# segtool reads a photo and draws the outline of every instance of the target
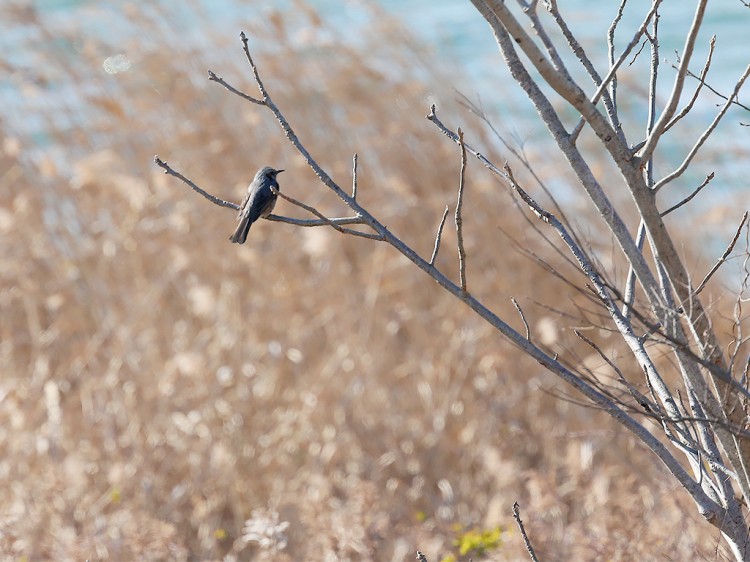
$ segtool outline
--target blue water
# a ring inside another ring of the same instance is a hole
[[[379,0],[379,5],[402,22],[406,33],[412,34],[424,42],[437,64],[447,69],[458,69],[462,80],[453,86],[470,98],[479,99],[494,114],[501,129],[516,138],[532,143],[549,138],[530,102],[511,79],[503,63],[488,26],[468,1],[444,0]],[[709,82],[721,92],[728,93],[750,59],[750,44],[746,38],[750,27],[750,11],[737,0],[716,0],[710,3],[692,67],[697,72],[702,65],[710,35],[717,34],[717,46]],[[186,3],[175,0],[164,0],[158,3],[137,5],[137,10],[149,10],[154,5],[167,6],[171,25],[177,23],[180,30],[179,40],[187,42],[203,52],[211,52],[204,29],[225,29],[233,38],[242,22],[260,19],[272,9],[295,7],[291,0],[277,0],[271,4],[230,0],[194,0],[200,7],[200,16]],[[42,99],[20,95],[14,85],[0,78],[0,118],[21,136],[39,141],[44,138],[40,130],[55,113],[49,109],[59,105],[68,108],[59,119],[79,119],[72,126],[86,126],[87,110],[76,110],[79,89],[89,87],[85,84],[67,82],[63,69],[50,74],[57,80],[54,88],[46,88]],[[34,3],[42,19],[47,19],[52,37],[57,27],[78,26],[87,34],[107,33],[108,37],[122,37],[123,46],[132,40],[149,41],[123,15],[127,10],[122,2],[96,2],[89,0],[39,0]],[[559,0],[559,4],[571,27],[603,75],[606,64],[605,34],[619,4],[617,0]],[[675,50],[680,50],[693,15],[693,3],[686,0],[665,0],[660,25],[662,80],[658,98],[662,104],[669,92],[674,72],[669,65],[676,62]],[[358,30],[368,25],[370,12],[364,0],[311,0],[311,4],[348,40],[357,41]],[[644,109],[643,98],[647,85],[643,71],[649,55],[646,51],[632,69],[626,69],[621,88],[621,108],[636,124],[627,130],[630,142],[637,142],[643,134]],[[0,36],[0,52],[4,59],[32,74],[39,61],[34,50],[39,39],[27,36],[34,31],[10,21]],[[706,92],[696,104],[693,127],[683,130],[667,159],[676,164],[693,139],[711,120],[721,99]],[[740,146],[742,154],[747,154],[750,143],[750,127],[740,127],[739,121],[750,122],[750,112],[733,110],[715,135],[713,146]],[[627,43],[651,2],[632,0],[627,6],[615,43],[620,47]],[[738,188],[750,170],[746,159],[728,160],[724,175],[730,188],[736,182]],[[575,60],[569,60],[569,68],[591,90],[590,84]],[[79,45],[60,42],[59,49],[78,49]],[[695,83],[688,81],[688,92]],[[547,18],[548,29],[555,30]]]
[[[515,85],[507,87],[510,78],[494,41],[489,26],[469,2],[418,0],[406,2],[395,0],[379,0],[386,9],[406,22],[425,42],[433,47],[437,55],[446,58],[466,71],[472,82],[461,86],[464,93],[480,95],[484,100],[494,100],[498,89],[506,95],[510,92],[513,100],[511,120],[521,127],[535,127],[537,119],[530,103]],[[709,82],[720,91],[728,94],[750,60],[750,11],[738,1],[722,0],[710,3],[697,43],[692,67],[698,72],[708,52],[708,41],[714,33],[717,37],[716,50]],[[607,69],[606,32],[617,11],[620,1],[561,0],[558,4],[575,35],[603,76]],[[663,81],[659,99],[665,99],[671,89],[673,72],[669,65],[678,61],[674,51],[681,51],[686,33],[694,16],[693,2],[669,0],[662,5],[660,24],[661,72],[668,80]],[[650,6],[650,2],[628,2],[614,43],[621,48],[628,43]],[[706,96],[698,101],[698,110],[710,111],[711,115],[718,98]],[[574,60],[568,67],[587,86],[591,85]],[[546,13],[540,3],[540,12],[552,36],[556,37],[554,23],[544,19]],[[317,4],[329,11],[336,2],[318,0]],[[641,75],[632,74],[646,87]],[[740,117],[750,123],[750,113]],[[647,51],[641,57],[645,62],[648,58]]]

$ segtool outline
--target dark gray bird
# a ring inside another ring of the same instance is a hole
[[[230,242],[243,244],[246,240],[251,225],[260,218],[264,218],[272,212],[278,196],[273,190],[281,190],[276,178],[277,174],[285,170],[279,170],[266,166],[259,170],[248,187],[247,193],[241,204],[237,219],[239,224],[233,235],[229,237]]]

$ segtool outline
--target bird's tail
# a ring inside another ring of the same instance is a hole
[[[246,241],[249,230],[252,223],[250,222],[249,217],[243,217],[240,221],[235,232],[228,239],[233,243],[243,244]]]

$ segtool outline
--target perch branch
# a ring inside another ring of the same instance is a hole
[[[307,211],[316,216],[323,225],[328,225],[342,233],[380,241],[384,240],[381,235],[368,233],[342,227],[341,219],[338,220],[326,218],[323,214],[313,207],[306,204],[292,197],[285,194],[274,188],[272,188],[275,193],[283,199]],[[359,217],[344,217],[345,224],[367,224]]]
[[[353,234],[375,239],[379,239],[374,236],[349,229],[341,229],[342,225],[365,224],[361,217],[345,217],[329,218],[324,216],[316,210],[284,194],[277,192],[281,197],[319,217],[317,220],[301,219],[272,214],[267,216],[266,220],[304,227],[331,226],[349,234]],[[238,204],[218,198],[199,187],[191,180],[175,170],[166,162],[155,156],[154,160],[157,165],[163,169],[165,174],[176,177],[195,191],[218,206],[229,208],[237,211],[241,208]]]

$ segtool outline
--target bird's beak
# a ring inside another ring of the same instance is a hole
[[[276,172],[277,174],[285,171],[284,169],[283,169],[279,169],[281,170],[276,170]]]

